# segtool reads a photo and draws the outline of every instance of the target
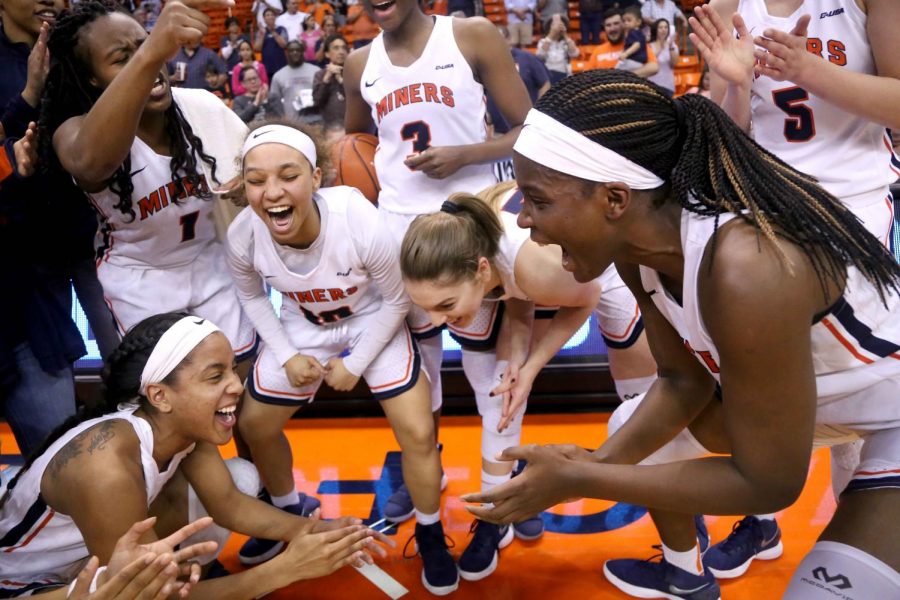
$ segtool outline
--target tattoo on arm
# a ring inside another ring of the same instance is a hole
[[[58,451],[48,466],[52,476],[57,476],[63,471],[69,462],[82,454],[86,448],[89,454],[93,454],[95,450],[105,450],[107,442],[115,436],[114,421],[105,421],[98,426],[77,435],[67,444]],[[84,444],[89,437],[90,439],[85,449]]]

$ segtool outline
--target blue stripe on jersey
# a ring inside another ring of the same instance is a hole
[[[608,348],[619,349],[627,349],[637,342],[637,341],[644,329],[642,318],[638,318],[636,323],[630,336],[623,340],[614,340],[609,338],[601,333],[601,337]]]
[[[0,548],[9,548],[18,544],[33,528],[38,522],[47,510],[47,506],[40,495],[28,510],[21,521],[4,535],[0,540]]]
[[[850,335],[854,337],[859,345],[869,353],[885,358],[898,351],[900,347],[892,342],[879,338],[873,334],[871,329],[856,318],[853,308],[842,296],[833,308],[832,313]]]
[[[509,198],[502,208],[503,211],[513,214],[518,214],[521,212],[524,196],[520,190],[516,189],[515,193]]]
[[[877,477],[852,479],[845,489],[845,491],[854,491],[885,488],[900,488],[900,476],[889,476],[887,477]]]

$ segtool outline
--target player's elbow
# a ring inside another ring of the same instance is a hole
[[[761,481],[753,482],[752,487],[754,491],[753,506],[748,508],[747,512],[751,512],[759,514],[772,513],[782,510],[790,506],[796,501],[803,489],[805,482],[805,476],[785,472],[778,474],[769,474]]]

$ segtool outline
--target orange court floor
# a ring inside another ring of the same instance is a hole
[[[584,500],[555,507],[543,516],[548,528],[541,539],[530,543],[516,540],[501,552],[498,568],[490,577],[478,582],[460,581],[459,589],[449,598],[505,600],[522,599],[603,599],[626,598],[601,575],[604,561],[615,558],[649,558],[658,552],[651,546],[660,542],[644,509],[595,500]],[[366,519],[381,519],[380,510],[400,478],[399,449],[384,418],[294,419],[286,430],[293,450],[294,476],[300,491],[320,497],[323,518],[351,515]],[[778,514],[785,550],[782,557],[771,562],[755,561],[743,578],[722,582],[722,600],[764,600],[781,598],[793,572],[833,514],[835,504],[830,485],[827,449],[814,452],[804,492],[793,506]],[[440,437],[444,447],[441,459],[450,484],[442,497],[441,515],[445,531],[456,544],[451,551],[457,558],[468,542],[471,518],[459,496],[480,489],[480,419],[473,417],[442,417]],[[605,438],[608,413],[558,415],[528,415],[525,421],[522,443],[572,443],[594,448]],[[347,567],[325,578],[295,584],[266,597],[274,600],[332,598],[385,599],[389,597],[352,568]],[[434,598],[420,584],[421,559],[402,557],[405,544],[413,534],[415,520],[409,520],[391,537],[397,545],[377,565],[409,591],[404,599]],[[245,536],[233,535],[220,558],[223,564],[232,572],[242,569],[236,557]],[[713,542],[726,537],[737,517],[706,517]],[[6,425],[0,431],[4,454],[16,446]],[[235,455],[232,443],[222,449],[226,457]]]

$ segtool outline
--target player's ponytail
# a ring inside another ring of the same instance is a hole
[[[495,211],[486,203],[477,197],[469,194],[454,194],[450,200],[444,202],[440,212],[417,217],[410,226],[403,240],[401,248],[401,272],[406,281],[438,281],[451,284],[473,278],[477,270],[479,259],[484,256],[490,260],[497,254],[503,227]]]
[[[12,493],[20,476],[25,473],[32,463],[69,430],[88,420],[100,417],[117,411],[121,403],[142,403],[145,409],[149,409],[149,405],[139,391],[141,374],[153,349],[163,334],[177,322],[189,314],[184,312],[173,312],[149,317],[132,328],[124,337],[117,348],[108,357],[102,375],[104,386],[104,399],[92,407],[85,406],[51,432],[41,445],[28,456],[23,467],[10,482],[0,501],[0,509]],[[184,359],[162,382],[170,384],[176,379],[179,371],[188,362]]]

